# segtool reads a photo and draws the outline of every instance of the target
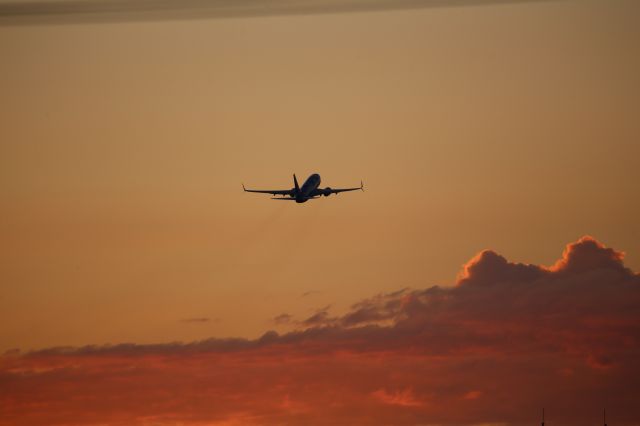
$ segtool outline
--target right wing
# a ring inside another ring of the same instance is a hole
[[[291,195],[293,191],[289,190],[259,190],[247,189],[242,185],[245,192],[259,193],[263,193],[275,195]]]
[[[322,192],[324,191],[328,191],[328,194],[337,194],[343,192],[353,191],[358,190],[364,191],[364,188],[362,180],[361,182],[361,186],[359,187],[345,188],[329,189],[329,188],[325,190],[318,189],[318,191],[322,194],[327,194],[327,192]]]

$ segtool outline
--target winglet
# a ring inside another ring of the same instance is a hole
[[[364,187],[362,179],[361,181],[361,185],[360,189],[363,191],[364,191]]]
[[[243,189],[246,193],[246,189],[243,183],[242,184]]]

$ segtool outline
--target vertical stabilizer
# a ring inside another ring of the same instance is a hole
[[[294,185],[295,187],[296,193],[299,193],[300,191],[299,185],[295,174],[293,174]]]

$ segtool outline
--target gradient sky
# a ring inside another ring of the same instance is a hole
[[[484,248],[501,254],[512,262],[551,266],[560,258],[565,245],[591,234],[605,246],[627,253],[623,262],[631,270],[596,282],[634,283],[627,300],[637,300],[637,274],[640,271],[640,3],[622,0],[533,3],[324,15],[126,23],[0,26],[0,352],[10,351],[2,362],[2,373],[45,368],[15,354],[52,347],[131,343],[163,356],[169,342],[240,337],[250,348],[245,358],[220,361],[243,364],[228,378],[232,383],[258,369],[262,361],[271,366],[259,381],[278,377],[277,350],[265,349],[254,339],[276,329],[282,336],[334,327],[353,330],[342,321],[365,300],[381,300],[401,289],[459,289],[462,267]],[[475,384],[440,393],[443,388],[405,381],[412,370],[367,387],[364,378],[381,369],[379,347],[374,356],[339,348],[345,358],[292,356],[299,367],[290,379],[317,383],[326,370],[332,372],[318,392],[347,384],[330,382],[339,372],[362,364],[362,389],[348,389],[362,413],[371,408],[357,394],[411,412],[396,423],[419,424],[428,397],[455,410],[455,398],[470,402],[489,392]],[[298,204],[273,202],[268,197],[241,192],[241,181],[249,187],[290,189],[294,171],[301,180],[311,173],[321,173],[323,187],[357,186],[363,178],[366,190]],[[611,371],[607,356],[578,333],[568,354],[586,347],[585,367],[597,372],[582,375],[585,381],[561,389],[579,393],[593,383],[589,374]],[[181,417],[165,405],[160,419],[148,413],[113,418],[113,424],[208,424],[209,417]],[[275,415],[268,400],[257,415],[245,406],[213,420],[260,424],[288,422]],[[525,420],[506,412],[491,418],[489,403],[450,421],[435,415],[435,423],[518,422]],[[277,395],[280,409],[293,410],[297,424],[309,424],[308,404],[329,402],[312,398],[295,405],[296,396],[288,391]],[[91,370],[107,365],[119,371],[130,353],[102,354],[105,365],[83,358],[84,352],[70,352]],[[162,386],[180,388],[171,378],[202,372],[201,358],[184,355],[186,371],[175,371],[159,381]],[[640,380],[637,367],[615,373],[638,379],[632,392],[624,381],[611,378],[601,389],[637,394]],[[555,353],[540,352],[530,365],[551,365],[570,376],[580,369],[570,362],[559,368]],[[414,353],[390,352],[417,371],[434,375],[436,364],[423,364]],[[452,378],[464,374],[459,364],[427,351]],[[24,420],[18,411],[5,424],[47,424],[40,417]],[[638,352],[637,334],[618,330],[632,353]],[[470,345],[484,354],[526,346]],[[406,318],[388,315],[380,327],[396,330]],[[614,324],[631,324],[637,330],[639,318],[631,313]],[[626,424],[638,424],[640,414],[625,412]],[[539,343],[554,346],[558,335],[541,337]],[[55,351],[47,365],[66,365]],[[216,347],[207,356],[224,357],[227,350]],[[536,422],[540,398],[530,400]],[[523,364],[507,364],[508,371],[522,371]],[[261,386],[254,382],[244,390],[251,395]],[[396,410],[380,419],[398,419]],[[275,351],[264,358],[252,351]]]

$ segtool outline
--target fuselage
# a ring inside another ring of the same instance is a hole
[[[297,203],[302,203],[307,201],[315,193],[321,182],[320,174],[314,173],[308,177],[301,187],[299,192],[295,196]]]

